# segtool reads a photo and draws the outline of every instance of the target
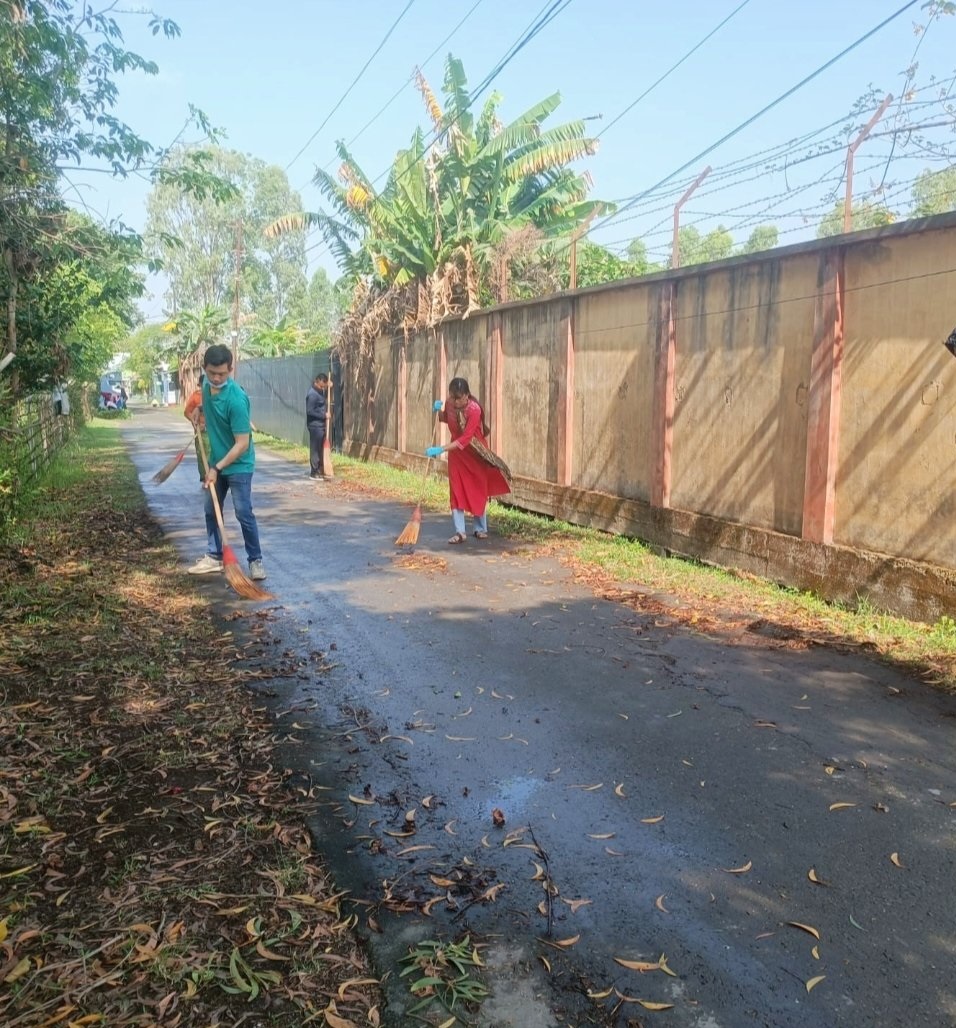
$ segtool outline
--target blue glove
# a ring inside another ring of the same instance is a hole
[[[432,458],[438,457],[442,454],[443,450],[441,446],[431,446],[426,449],[425,454],[427,457]]]
[[[434,412],[441,412],[444,408],[444,401],[440,400],[435,400],[432,408]]]

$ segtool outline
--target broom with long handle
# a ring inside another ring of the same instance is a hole
[[[330,379],[328,387],[326,422],[326,430],[323,445],[322,463],[325,476],[329,479],[334,479],[334,471],[332,459],[331,438],[332,402],[332,393],[333,387]]]
[[[212,501],[222,543],[223,571],[230,586],[243,598],[254,600],[265,600],[274,599],[273,595],[257,585],[244,573],[232,548],[227,542],[221,507],[215,486],[208,486]],[[205,445],[198,428],[193,426],[203,466],[204,473],[208,474],[209,465]]]
[[[188,443],[185,447],[165,464],[151,479],[153,483],[160,484],[166,481],[177,468],[184,458],[186,453],[192,444]]]
[[[411,546],[417,544],[420,534],[422,515],[422,505],[427,484],[427,479],[433,458],[429,457],[426,462],[425,469],[423,473],[420,493],[418,502],[415,507],[411,518],[395,541],[395,546]],[[440,412],[436,412],[432,441],[432,447],[436,444],[440,420],[439,416]]]

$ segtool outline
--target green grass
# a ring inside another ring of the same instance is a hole
[[[569,563],[597,585],[637,586],[644,590],[668,594],[690,610],[686,620],[694,620],[693,612],[707,612],[731,620],[743,618],[768,620],[815,637],[825,637],[832,643],[866,647],[892,662],[900,664],[951,691],[956,690],[956,619],[943,615],[935,625],[912,621],[878,610],[863,596],[854,604],[830,603],[809,592],[783,587],[749,574],[710,566],[691,559],[660,555],[640,541],[577,526],[492,502],[488,510],[495,531],[504,536],[541,547]],[[335,474],[351,484],[393,498],[416,502],[421,488],[421,475],[384,464],[368,462],[334,454]],[[448,493],[445,479],[432,475],[426,485],[423,506],[436,511],[448,510]],[[265,437],[256,441],[296,462],[308,463],[308,448]]]

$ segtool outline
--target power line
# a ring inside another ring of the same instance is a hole
[[[286,166],[284,170],[288,171],[314,140],[336,112],[366,71],[371,63],[381,50],[405,15],[416,0],[407,0],[405,7],[392,24],[381,41],[345,91],[315,131]]]
[[[552,21],[569,6],[572,0],[547,0],[532,21],[498,61],[481,83],[468,94],[468,99],[452,120],[437,127],[423,145],[425,152],[462,117],[480,95],[518,54],[529,43]],[[422,162],[423,157],[410,164],[394,182],[398,182]],[[377,183],[391,172],[391,166],[382,171],[370,184]],[[323,256],[330,249],[327,247],[316,256]]]
[[[364,133],[392,104],[415,79],[414,71],[409,77],[392,95],[389,99],[348,141],[346,147],[352,146]],[[449,33],[444,37],[424,60],[418,63],[422,69],[457,32],[484,0],[475,0],[475,2]],[[327,171],[337,158],[333,158],[322,169]],[[300,191],[311,179],[299,186]]]
[[[751,0],[742,0],[742,2],[692,48],[688,51],[607,125],[602,130],[596,138],[599,138],[605,134],[619,121],[693,55],[699,49],[704,45],[740,11],[748,4]]]
[[[905,4],[835,56],[771,102],[661,180],[650,189],[655,189],[666,183],[686,169],[698,163],[709,154],[749,126],[829,68],[906,11],[916,5],[920,0],[909,0]],[[617,212],[601,220],[586,233],[588,235],[614,220],[650,191],[646,190],[635,195],[632,200]]]
[[[487,74],[484,80],[469,93],[469,99],[468,108],[487,89],[498,75],[523,48],[552,21],[569,6],[572,0],[554,0],[550,4],[546,3],[532,22],[524,31],[491,71]]]

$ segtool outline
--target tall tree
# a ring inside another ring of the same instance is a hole
[[[205,167],[218,179],[231,185],[231,195],[209,194],[197,195],[184,189],[182,181],[158,182],[147,200],[148,221],[145,237],[148,250],[162,261],[168,279],[167,308],[173,317],[185,310],[195,314],[213,308],[232,311],[238,283],[241,323],[270,329],[304,302],[307,289],[304,232],[294,232],[277,237],[265,237],[262,228],[300,202],[282,170],[240,153],[219,148],[207,149]],[[193,155],[187,149],[172,155],[167,165],[173,168],[186,166]]]
[[[895,220],[895,215],[883,203],[864,200],[851,206],[851,231],[880,227],[890,224]],[[844,204],[840,201],[821,221],[817,230],[817,238],[824,238],[842,234],[844,230]]]
[[[648,274],[662,270],[662,265],[649,260],[647,246],[643,240],[636,238],[629,243],[626,251],[628,260],[636,276]]]
[[[740,254],[750,254],[773,249],[778,245],[779,237],[778,229],[772,225],[758,225],[752,231],[746,242],[740,248]]]
[[[130,70],[154,75],[157,65],[122,47],[122,34],[109,6],[98,14],[88,4],[76,5],[69,0],[4,0],[0,25],[0,290],[5,308],[3,352],[18,352],[22,302],[43,290],[35,277],[41,268],[71,257],[65,254],[60,229],[66,213],[57,188],[63,166],[87,158],[103,163],[118,174],[143,166],[155,156],[152,147],[112,113],[118,97],[116,75]],[[172,37],[179,32],[172,21],[152,15],[152,30]],[[22,361],[14,363],[15,387],[25,373]],[[61,286],[72,277],[65,274],[58,277]],[[71,279],[78,290],[78,278]]]
[[[956,210],[956,166],[934,172],[928,169],[917,178],[912,190],[913,206],[911,217],[921,217]]]
[[[678,234],[679,262],[680,267],[724,259],[732,255],[733,248],[733,239],[729,231],[722,225],[703,236],[695,226],[680,227]]]
[[[324,268],[318,268],[313,274],[305,294],[293,304],[290,313],[290,319],[304,330],[305,344],[311,348],[325,348],[329,346],[335,331],[348,305],[348,295],[347,291],[331,281]]]

